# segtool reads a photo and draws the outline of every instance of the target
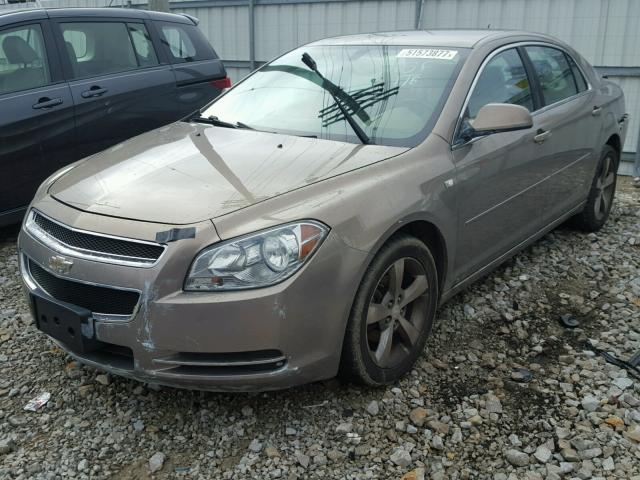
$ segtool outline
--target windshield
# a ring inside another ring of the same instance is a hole
[[[369,45],[354,46],[307,46],[293,51],[264,66],[201,112],[203,117],[214,117],[233,124],[240,123],[257,130],[357,143],[361,142],[334,101],[333,93],[374,144],[411,147],[422,141],[432,128],[468,51],[460,48]],[[305,51],[315,60],[319,73],[327,79],[326,83],[300,59]]]

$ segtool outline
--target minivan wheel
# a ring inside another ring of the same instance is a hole
[[[590,232],[598,231],[607,221],[613,202],[615,193],[617,178],[618,156],[616,151],[610,145],[605,145],[602,151],[596,174],[593,180],[587,201],[582,212],[577,215],[573,219],[574,226],[582,230]]]
[[[422,351],[434,321],[438,299],[438,278],[434,260],[428,248],[416,238],[406,235],[396,235],[378,252],[365,274],[355,298],[345,335],[340,370],[342,378],[369,385],[379,385],[394,382],[409,371]]]

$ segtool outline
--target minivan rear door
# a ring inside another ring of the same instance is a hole
[[[187,115],[203,107],[220,94],[223,89],[231,86],[223,64],[208,41],[191,19],[185,17],[185,23],[161,21],[154,21],[157,33],[163,54],[174,70],[177,88],[172,98],[175,109]]]
[[[175,90],[175,78],[169,65],[161,63],[150,36],[148,26],[142,19],[117,18],[98,18],[90,16],[69,18],[55,18],[54,23],[58,47],[64,57],[63,65],[70,85],[75,105],[77,149],[77,157],[81,158],[105,149],[126,139],[175,120],[176,116],[165,100]]]
[[[59,168],[72,161],[74,131],[73,104],[69,87],[62,77],[55,47],[52,43],[50,27],[44,13],[34,12],[29,20],[16,24],[0,26],[0,178],[2,182],[0,189],[0,225],[19,220],[23,209],[28,205],[41,182]]]

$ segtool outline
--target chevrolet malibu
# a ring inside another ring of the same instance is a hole
[[[78,360],[113,373],[151,383],[210,390],[262,390],[282,388],[336,376],[371,385],[391,383],[409,371],[423,351],[440,303],[567,219],[582,230],[597,231],[606,221],[614,198],[616,171],[627,127],[620,87],[602,79],[576,51],[552,37],[537,34],[485,30],[400,32],[340,37],[314,42],[271,61],[190,118],[141,135],[58,171],[41,185],[27,213],[19,238],[20,269],[37,327]]]

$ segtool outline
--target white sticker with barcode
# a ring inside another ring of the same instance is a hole
[[[402,49],[397,55],[398,58],[412,58],[435,59],[450,60],[454,59],[457,54],[457,50],[436,49],[430,48],[413,48],[409,49]]]

